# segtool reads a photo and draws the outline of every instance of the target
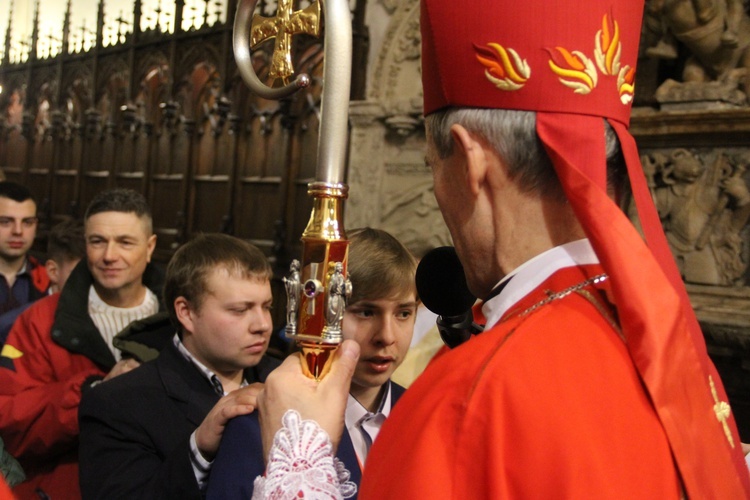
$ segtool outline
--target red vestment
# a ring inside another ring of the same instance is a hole
[[[666,435],[644,389],[617,326],[614,310],[606,298],[609,282],[593,284],[546,303],[548,292],[560,292],[603,272],[600,265],[560,269],[508,311],[494,327],[433,362],[407,392],[382,429],[369,457],[360,495],[361,499],[486,498],[680,498],[680,485]]]

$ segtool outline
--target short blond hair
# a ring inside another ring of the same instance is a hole
[[[366,227],[352,230],[347,233],[350,242],[348,266],[347,270],[352,284],[353,293],[348,303],[353,304],[359,301],[367,299],[372,300],[386,298],[410,292],[417,296],[415,277],[417,263],[415,258],[401,242],[389,233],[383,230]]]

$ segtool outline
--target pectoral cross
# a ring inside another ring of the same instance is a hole
[[[732,448],[734,448],[734,443],[732,434],[727,421],[731,413],[731,406],[726,402],[720,400],[713,380],[711,376],[709,376],[709,381],[711,390],[715,403],[713,407],[717,419],[722,425],[726,436]]]
[[[269,75],[272,79],[281,79],[285,86],[294,72],[291,58],[291,41],[293,35],[302,34],[318,36],[320,29],[320,5],[318,1],[313,1],[310,6],[303,10],[293,11],[293,0],[279,0],[276,17],[265,17],[259,14],[254,14],[251,25],[251,48],[271,38],[275,38],[274,50]]]

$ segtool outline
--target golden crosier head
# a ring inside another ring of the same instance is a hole
[[[290,270],[290,274],[284,281],[287,292],[287,335],[300,343],[306,373],[316,379],[324,375],[333,350],[341,341],[341,319],[351,288],[347,275],[348,244],[343,225],[343,202],[349,189],[343,182],[345,170],[352,53],[352,35],[351,14],[347,0],[327,0],[322,6],[326,20],[323,88],[319,133],[316,181],[309,185],[309,193],[313,198],[313,208],[309,222],[302,236],[303,254],[299,266]],[[289,83],[294,73],[292,62],[292,37],[297,34],[320,35],[321,3],[313,0],[310,6],[302,10],[294,11],[294,0],[280,0],[274,18],[254,14],[257,0],[240,0],[234,25],[233,41],[235,56],[241,76],[256,94],[267,99],[277,99],[288,96],[310,83],[309,75],[300,74]],[[270,77],[284,86],[273,88],[261,82],[253,68],[250,52],[254,45],[274,39],[274,53],[271,59]]]

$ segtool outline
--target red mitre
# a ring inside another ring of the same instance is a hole
[[[628,131],[644,3],[633,0],[422,0],[422,67],[425,115],[449,106],[537,111],[537,132],[554,165],[564,191],[609,277],[623,332],[631,356],[667,434],[688,498],[750,498],[750,480],[737,431],[720,378],[706,353],[705,342],[670,251],[646,183],[634,139]],[[621,210],[607,195],[603,117],[618,134],[645,237],[645,242]]]

